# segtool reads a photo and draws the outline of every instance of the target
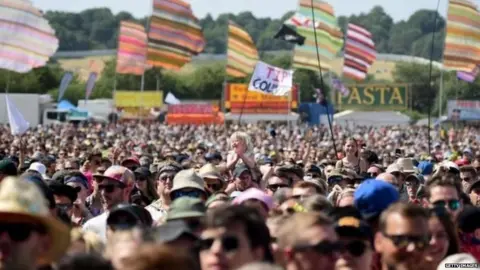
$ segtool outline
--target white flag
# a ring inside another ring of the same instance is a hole
[[[17,108],[14,103],[10,101],[8,95],[5,95],[6,104],[7,108],[8,116],[11,132],[12,135],[21,135],[25,133],[28,129],[29,128],[29,124],[24,118],[20,111]]]
[[[172,93],[169,92],[166,97],[165,99],[165,103],[171,104],[174,105],[181,104],[181,101],[175,97]]]
[[[248,90],[253,91],[279,96],[283,96],[287,94],[292,89],[293,81],[293,70],[287,70],[272,66],[263,62],[259,61],[256,65],[255,70],[251,78]]]

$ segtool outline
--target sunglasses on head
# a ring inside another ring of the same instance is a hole
[[[106,193],[110,193],[114,192],[115,188],[122,188],[121,186],[112,184],[107,184],[109,185],[99,185],[98,187],[100,191],[104,190]]]
[[[430,240],[430,236],[425,236],[403,235],[391,235],[384,233],[383,234],[384,236],[391,240],[398,249],[402,249],[407,248],[409,244],[414,244],[417,249],[422,250],[423,250],[428,247]]]
[[[270,184],[272,185],[268,185],[267,188],[268,189],[272,191],[272,192],[276,192],[279,188],[284,188],[289,186],[285,184]]]
[[[199,190],[194,190],[186,191],[178,190],[171,193],[172,200],[174,200],[178,198],[184,197],[197,198],[201,198],[201,197],[203,194],[203,192]]]
[[[30,236],[32,232],[36,232],[40,234],[46,234],[47,231],[45,227],[39,224],[16,223],[0,223],[0,234],[3,234],[5,232],[8,234],[10,239],[16,242],[22,242],[28,239]]]
[[[306,244],[304,245],[299,245],[294,248],[295,250],[299,251],[312,250],[319,254],[324,255],[330,255],[336,252],[337,252],[341,251],[342,247],[342,245],[338,242],[322,241],[318,243],[313,245]]]
[[[460,207],[460,201],[455,199],[451,199],[453,200],[441,200],[431,203],[436,207],[441,207],[446,208],[447,206],[450,210],[455,211],[459,209]]]
[[[210,238],[200,239],[199,242],[199,247],[200,251],[210,250],[215,241],[219,240],[221,242],[222,248],[225,252],[229,252],[237,250],[239,247],[239,241],[237,237],[233,236],[224,236],[220,238]]]

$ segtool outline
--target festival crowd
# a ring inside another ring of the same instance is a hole
[[[287,126],[265,123],[244,125],[170,126],[158,123],[125,122],[117,124],[86,123],[35,127],[22,136],[12,136],[8,126],[0,126],[0,269],[27,270],[39,269],[144,270],[162,269],[187,270],[283,269],[288,270],[396,270],[479,269],[480,250],[480,131],[474,127],[429,130],[425,127],[333,127],[333,139],[327,127]]]

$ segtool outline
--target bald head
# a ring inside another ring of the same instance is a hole
[[[380,173],[376,178],[376,180],[379,180],[387,182],[395,186],[398,186],[398,181],[394,175],[390,173]]]

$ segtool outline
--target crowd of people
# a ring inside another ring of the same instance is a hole
[[[244,125],[172,126],[156,123],[126,122],[115,124],[86,123],[34,127],[21,136],[12,136],[8,126],[0,126],[0,269],[93,269],[141,270],[166,269],[232,270],[236,269],[335,270],[431,270],[451,268],[479,269],[480,251],[480,147],[479,129],[472,127],[428,130],[424,127],[333,127],[333,139],[327,127],[287,126],[264,123]]]

